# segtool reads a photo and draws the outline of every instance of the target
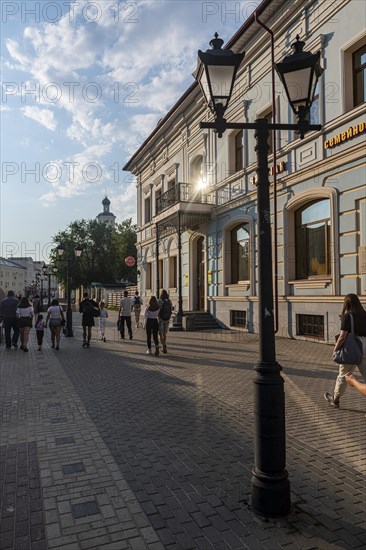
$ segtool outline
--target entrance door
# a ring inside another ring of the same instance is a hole
[[[204,239],[202,236],[197,242],[197,306],[197,310],[201,311],[205,311],[205,262],[204,243]]]

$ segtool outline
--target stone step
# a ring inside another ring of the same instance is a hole
[[[198,311],[197,312],[193,311],[194,312],[185,312],[183,319],[183,326],[186,331],[190,331],[211,330],[221,329],[221,327],[214,317],[210,313],[206,312]]]

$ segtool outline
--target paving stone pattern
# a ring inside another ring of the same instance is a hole
[[[47,550],[45,535],[45,521],[40,486],[40,476],[36,444],[35,442],[30,442],[0,446],[0,473],[1,491],[0,514],[1,519],[0,532],[0,550],[7,550],[15,548],[21,550]]]
[[[75,315],[75,339],[63,339],[60,352],[48,347],[37,353],[35,343],[29,354],[2,351],[1,388],[6,449],[23,444],[35,444],[39,459],[42,496],[48,548],[83,549],[207,549],[333,549],[364,548],[366,544],[365,462],[366,438],[365,401],[356,391],[348,390],[338,411],[325,404],[322,394],[333,387],[337,369],[330,360],[330,346],[301,341],[277,339],[277,359],[283,367],[286,394],[287,462],[291,483],[293,511],[290,517],[279,521],[262,521],[250,511],[250,481],[253,464],[253,366],[257,360],[258,336],[229,331],[206,333],[169,333],[168,356],[147,356],[143,330],[135,330],[133,341],[118,339],[113,313],[109,319],[106,344],[93,338],[91,348],[83,349]]]

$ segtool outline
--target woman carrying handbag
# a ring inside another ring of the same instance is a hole
[[[20,347],[24,352],[28,352],[28,348],[29,334],[32,327],[33,309],[27,297],[23,297],[19,303],[16,311],[16,315],[19,329],[20,333],[21,345]]]
[[[327,392],[323,396],[329,404],[335,408],[339,408],[340,400],[347,387],[346,375],[352,374],[357,366],[364,379],[366,374],[366,312],[362,306],[357,295],[353,294],[349,294],[345,296],[341,317],[341,330],[333,350],[333,357],[336,362],[342,361],[340,357],[346,357],[347,354],[345,349],[347,337],[354,335],[356,339],[356,348],[358,344],[357,340],[361,343],[362,349],[358,363],[339,363],[339,372],[333,393]],[[351,345],[355,346],[354,341]]]

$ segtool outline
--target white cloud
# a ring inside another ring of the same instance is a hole
[[[26,117],[30,118],[36,121],[51,131],[55,131],[57,126],[57,122],[55,119],[53,111],[46,109],[42,109],[34,106],[34,107],[30,106],[26,106],[21,109]]]
[[[133,223],[136,223],[136,185],[135,181],[132,177],[131,180],[123,191],[120,195],[109,196],[110,199],[113,205],[113,212],[116,216],[118,221],[124,220],[128,218],[132,218]]]

